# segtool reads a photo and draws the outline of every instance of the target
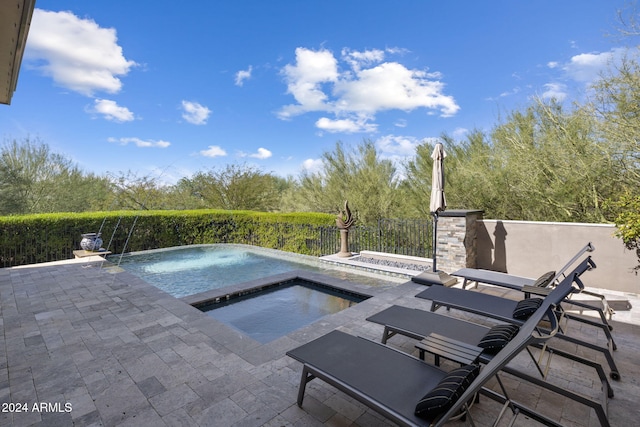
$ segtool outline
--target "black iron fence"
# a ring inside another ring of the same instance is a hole
[[[418,219],[382,219],[374,226],[355,226],[349,229],[349,251],[358,252],[365,250],[428,258],[432,257],[432,220]],[[315,231],[310,233],[306,243],[312,253],[319,255],[326,255],[336,253],[340,250],[340,234],[337,227],[316,227]]]

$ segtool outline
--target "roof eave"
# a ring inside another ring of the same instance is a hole
[[[26,44],[28,34],[35,5],[35,0],[14,0],[0,2],[0,104],[10,104],[14,93],[17,87],[18,76]]]

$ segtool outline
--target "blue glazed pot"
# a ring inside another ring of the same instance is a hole
[[[81,248],[88,251],[97,251],[102,247],[103,241],[101,238],[101,233],[86,233],[82,235],[82,239],[80,243]]]

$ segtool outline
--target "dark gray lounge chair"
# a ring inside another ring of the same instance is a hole
[[[335,330],[315,340],[290,351],[286,354],[302,363],[303,367],[297,402],[302,407],[306,385],[309,381],[318,378],[333,386],[400,425],[411,426],[441,425],[467,407],[467,402],[471,401],[476,393],[481,392],[505,405],[501,414],[508,405],[516,415],[522,413],[545,424],[560,425],[535,411],[509,399],[503,386],[502,395],[482,387],[489,379],[496,377],[502,386],[497,374],[514,357],[529,345],[546,341],[557,331],[557,323],[553,311],[553,307],[547,299],[520,328],[518,333],[480,372],[464,389],[455,394],[457,399],[453,399],[437,413],[432,413],[424,418],[415,414],[417,404],[430,392],[441,388],[443,379],[447,378],[447,372],[407,354],[378,343]],[[552,321],[554,328],[548,335],[540,336],[536,331],[536,326],[545,315]]]
[[[462,286],[464,290],[469,282],[490,284],[516,290],[521,290],[525,286],[533,286],[537,279],[527,278],[489,270],[470,268],[463,268],[451,274],[464,279]],[[553,271],[546,284],[553,284],[558,281],[567,276],[566,271],[586,253],[594,252],[595,248],[590,242],[579,250],[573,258],[557,271]],[[484,279],[491,280],[485,283]]]
[[[581,248],[575,256],[558,271],[550,271],[542,275],[537,279],[513,275],[484,269],[468,268],[459,269],[451,274],[451,276],[463,278],[462,288],[466,289],[468,285],[473,284],[477,287],[479,283],[507,288],[520,291],[527,287],[541,287],[552,286],[558,283],[562,278],[566,277],[566,272],[570,266],[574,264],[584,253],[591,252],[595,250],[594,246],[590,243]],[[582,294],[600,299],[602,306],[586,301],[568,301],[566,302],[576,307],[581,311],[588,310],[597,312],[603,324],[606,324],[609,329],[614,329],[608,322],[607,316],[610,320],[614,311],[609,305],[605,296],[599,293],[583,290]],[[413,282],[427,285],[433,284],[427,273],[423,273],[412,278]],[[526,297],[530,296],[525,292]],[[423,277],[423,274],[428,275]]]
[[[468,285],[473,284],[477,287],[479,283],[507,288],[520,291],[527,287],[532,286],[544,287],[553,286],[565,277],[568,269],[579,260],[582,255],[588,252],[593,252],[596,248],[590,242],[578,251],[578,252],[572,259],[557,271],[550,271],[541,275],[538,279],[534,279],[505,273],[482,269],[470,268],[459,269],[450,275],[463,278],[462,288],[466,289]],[[613,329],[609,323],[607,317],[610,319],[614,311],[609,305],[605,296],[599,293],[583,290],[582,294],[591,296],[599,299],[603,307],[601,307],[591,302],[571,300],[566,302],[580,308],[578,310],[588,310],[597,312],[603,324],[606,324],[609,329]],[[420,284],[420,276],[416,276],[415,281]],[[530,297],[527,293],[525,297]]]
[[[477,359],[482,363],[489,363],[496,349],[507,342],[509,334],[501,333],[496,337],[495,328],[505,331],[505,325],[499,325],[493,328],[437,313],[411,308],[394,305],[367,318],[367,320],[385,326],[381,342],[386,345],[388,339],[398,334],[422,341],[418,346],[421,350],[427,346],[442,346],[440,339],[435,337],[446,337],[447,342],[461,343],[466,346],[484,348]],[[552,356],[559,356],[594,368],[602,383],[603,397],[602,402],[591,401],[569,391],[563,391],[564,395],[594,408],[601,419],[606,417],[606,407],[607,397],[613,397],[614,393],[600,364],[585,358],[555,348],[547,353],[546,366],[544,372],[539,365],[543,355],[537,360],[531,352],[527,349],[542,377],[546,379]],[[572,291],[573,280],[570,273],[554,290],[548,297],[553,302],[560,300]],[[553,385],[539,379],[510,369],[509,373],[548,389],[554,389]],[[439,356],[442,352],[442,348],[438,348],[434,353],[437,365]],[[453,354],[460,350],[454,346]],[[542,346],[543,351],[548,350]]]
[[[386,344],[389,339],[397,334],[406,336],[418,340],[423,340],[428,337],[439,335],[472,346],[477,346],[490,332],[492,328],[437,313],[411,308],[394,305],[366,319],[384,326],[382,343]],[[555,349],[548,355],[560,356],[594,368],[601,381],[603,393],[601,401],[596,401],[555,385],[539,378],[506,366],[502,370],[507,373],[528,382],[539,386],[590,407],[594,409],[602,425],[607,425],[607,398],[612,398],[614,394],[601,364]],[[483,351],[479,357],[479,363],[488,364],[494,356],[490,351]],[[541,371],[542,377],[546,374]]]
[[[416,297],[432,300],[431,311],[435,311],[442,306],[461,310],[496,319],[505,322],[515,324],[521,324],[522,320],[514,318],[514,311],[522,302],[496,296],[455,288],[450,288],[442,286],[432,286],[419,293]],[[596,322],[591,324],[601,328],[607,336],[609,347],[603,347],[571,336],[565,333],[558,333],[557,338],[600,352],[604,355],[611,369],[610,377],[616,380],[620,379],[620,374],[613,358],[610,346],[616,346],[612,341],[609,330],[606,326]],[[596,266],[588,256],[576,267],[573,281],[582,289],[584,286],[578,277],[584,272]]]

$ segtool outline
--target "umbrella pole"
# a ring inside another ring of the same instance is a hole
[[[437,237],[437,228],[438,216],[437,212],[433,212],[433,233],[432,256],[433,260],[432,267],[432,271],[435,272],[437,271],[436,260]]]

